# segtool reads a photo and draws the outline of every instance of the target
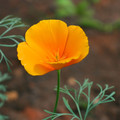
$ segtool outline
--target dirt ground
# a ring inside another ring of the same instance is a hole
[[[111,103],[107,103],[99,106],[94,110],[92,112],[88,119],[89,120],[120,120],[120,30],[116,30],[110,33],[104,33],[96,30],[90,29],[84,29],[88,37],[90,46],[90,53],[83,61],[79,63],[62,69],[61,80],[61,88],[65,85],[70,85],[70,80],[75,79],[83,83],[84,79],[88,77],[91,81],[95,81],[92,90],[92,96],[94,97],[98,92],[98,88],[96,87],[96,83],[100,83],[103,87],[106,83],[107,84],[115,86],[114,91],[116,92],[115,97],[116,101]],[[12,69],[12,73],[9,73],[13,78],[5,83],[8,87],[8,94],[12,94],[16,96],[6,102],[4,107],[0,111],[5,114],[9,116],[10,120],[40,120],[47,115],[43,110],[46,109],[51,111],[53,110],[56,94],[53,90],[56,85],[57,81],[57,75],[56,71],[51,72],[43,76],[33,77],[26,73],[26,72],[17,59],[16,48],[8,48],[3,50],[4,51],[13,64]],[[4,17],[9,14],[12,14],[16,16],[21,17],[26,24],[33,24],[44,18],[46,14],[52,16],[54,9],[54,0],[0,0],[0,19]],[[104,22],[113,22],[118,19],[120,19],[120,0],[102,0],[93,6],[96,12],[95,17],[96,18]],[[59,102],[58,108],[58,112],[65,112],[67,111],[64,106],[61,98]],[[24,35],[27,28],[15,31],[10,34],[15,34],[13,33]],[[0,66],[1,72],[7,72],[7,68],[4,62]],[[68,120],[71,118],[65,117],[59,120]],[[67,23],[68,22],[72,20],[67,19]],[[75,0],[76,3],[79,0]],[[74,25],[74,20],[73,23]]]

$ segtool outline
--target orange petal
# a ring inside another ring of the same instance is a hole
[[[43,62],[42,58],[40,57],[42,53],[41,52],[39,56],[34,50],[30,48],[26,42],[23,42],[19,44],[17,48],[18,55],[18,59],[21,60],[21,63],[29,74],[34,75],[42,75],[53,70],[54,70],[54,68],[47,64]]]
[[[66,23],[62,22],[64,21],[56,20],[43,20],[41,21],[37,24],[34,25],[28,29],[25,36],[26,40],[26,41],[29,45],[29,46],[37,51],[38,51],[38,53],[42,51],[49,57],[51,61],[55,61],[56,59],[56,53],[60,52],[59,53],[59,55],[60,57],[63,53],[67,38],[68,33],[68,29]]]
[[[72,25],[68,27],[68,37],[65,48],[63,55],[60,61],[58,62],[52,62],[48,63],[51,64],[54,68],[59,69],[60,69],[67,66],[80,62],[82,59],[86,57],[89,51],[88,39],[83,30],[78,26],[77,26]]]
[[[73,56],[78,55],[81,53],[81,54],[84,53],[88,53],[89,49],[88,43],[88,39],[86,35],[82,29],[83,28],[81,28],[78,26],[77,26],[72,25],[68,27],[68,37],[64,53],[64,55],[67,55],[69,57]]]
[[[80,62],[80,61],[88,55],[89,51],[88,39],[86,35],[82,29],[81,27],[72,25],[68,27],[68,33],[69,31],[68,36],[68,37],[65,49],[63,56],[66,56],[68,58],[74,57],[74,56],[78,58],[78,59],[73,60],[67,64],[66,65],[66,66],[76,63]]]
[[[71,62],[76,60],[80,57],[78,56],[74,57],[76,56],[73,57],[64,59],[60,61],[56,62],[48,62],[49,64],[57,70],[58,70],[69,65],[66,64],[72,63]]]

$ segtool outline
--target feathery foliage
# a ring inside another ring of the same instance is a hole
[[[1,35],[0,33],[0,46],[1,48],[4,47],[14,47],[18,45],[19,43],[19,41],[17,40],[24,41],[25,41],[23,36],[19,35],[8,35],[8,33],[12,30],[16,28],[24,27],[26,26],[25,24],[21,22],[21,18],[10,16],[12,15],[10,15],[5,17],[1,20],[0,21],[0,28],[4,28],[5,29]],[[5,61],[9,71],[10,69],[10,65],[11,63],[2,50],[3,49],[0,49],[0,53],[1,57],[0,60],[0,64],[3,60]],[[13,44],[7,44],[7,42],[10,42],[8,41],[12,41]],[[5,44],[2,44],[1,41],[4,41]]]
[[[8,35],[10,31],[16,28],[24,27],[26,26],[25,24],[21,22],[21,18],[10,16],[12,15],[10,15],[5,17],[1,20],[0,21],[0,29],[1,27],[4,31],[0,34],[0,63],[4,60],[7,66],[9,71],[10,71],[10,66],[11,62],[10,61],[6,56],[2,50],[2,47],[14,47],[18,45],[19,44],[18,40],[23,41],[24,41],[24,37],[20,35]],[[6,86],[4,85],[3,84],[4,81],[10,79],[10,77],[7,73],[3,74],[0,71],[0,109],[3,106],[5,101],[6,101],[7,97],[4,93],[5,91],[6,93]],[[0,115],[0,120],[4,120],[8,119],[8,117],[1,114]],[[11,41],[12,41],[13,44],[6,43],[10,41]],[[5,44],[2,43],[3,40]]]
[[[5,101],[6,101],[7,97],[4,93],[6,92],[6,86],[1,83],[7,80],[11,78],[10,77],[7,73],[3,74],[0,72],[0,108],[3,106]],[[6,120],[8,117],[0,114],[0,120]]]
[[[73,111],[68,101],[65,97],[63,97],[63,101],[66,108],[68,109],[69,113],[56,113],[45,110],[45,112],[49,113],[51,115],[48,117],[43,119],[43,120],[47,120],[49,119],[54,120],[59,117],[67,115],[72,117],[71,120],[77,119],[80,120],[86,120],[87,117],[89,112],[94,108],[100,104],[110,102],[115,101],[114,97],[113,97],[115,93],[114,91],[108,95],[106,92],[110,89],[114,88],[113,87],[113,86],[110,87],[107,85],[106,84],[104,89],[100,86],[102,85],[97,84],[97,85],[100,89],[100,91],[98,95],[92,100],[91,97],[91,90],[93,83],[94,82],[89,82],[88,79],[86,79],[83,84],[84,85],[79,84],[81,83],[77,81],[75,82],[79,85],[79,89],[75,90],[77,89],[70,88],[66,86],[63,87],[65,88],[60,88],[60,92],[65,94],[69,96],[73,101],[75,104],[77,109],[78,115]],[[83,94],[86,97],[87,101],[87,106],[86,111],[84,115],[82,115],[80,105],[80,101],[81,103],[80,99]],[[84,91],[87,90],[87,93]]]

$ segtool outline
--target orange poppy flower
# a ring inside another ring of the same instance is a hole
[[[88,39],[84,32],[79,26],[71,25],[67,27],[66,23],[60,20],[43,20],[38,23],[30,27],[27,31],[25,35],[26,42],[22,42],[18,45],[17,49],[18,55],[18,59],[21,60],[21,63],[29,74],[34,75],[42,75],[54,70],[57,70],[62,68],[79,62],[84,58],[86,57],[89,51]]]

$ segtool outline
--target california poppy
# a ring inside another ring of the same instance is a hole
[[[30,27],[27,31],[25,35],[26,42],[22,42],[18,45],[17,49],[18,55],[18,59],[21,60],[21,63],[29,74],[34,75],[42,75],[54,70],[58,70],[62,68],[79,62],[84,58],[86,57],[89,51],[88,39],[86,35],[82,29],[78,26],[73,25],[67,26],[68,25],[64,22],[60,20],[43,20],[38,23]]]

